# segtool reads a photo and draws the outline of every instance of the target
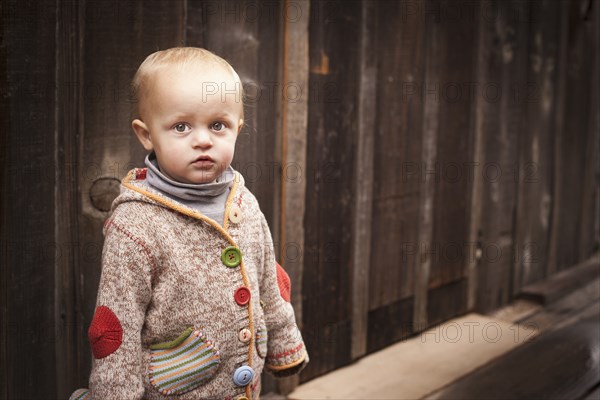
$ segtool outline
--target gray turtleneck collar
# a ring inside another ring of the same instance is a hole
[[[190,184],[178,182],[171,179],[166,176],[161,172],[154,151],[146,157],[145,162],[147,168],[146,183],[156,190],[157,190],[166,196],[178,202],[198,211],[222,225],[224,218],[225,204],[232,184],[235,177],[234,169],[230,166],[213,182],[202,184]]]

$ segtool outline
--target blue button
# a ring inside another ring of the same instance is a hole
[[[244,365],[246,366],[241,366],[234,371],[233,378],[234,384],[238,386],[245,386],[249,384],[252,380],[254,376],[254,373],[251,367]]]

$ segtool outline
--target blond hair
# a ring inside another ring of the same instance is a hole
[[[139,67],[133,78],[131,86],[131,93],[136,105],[134,111],[139,117],[140,109],[140,99],[147,94],[149,88],[149,84],[155,73],[162,68],[169,66],[176,66],[178,69],[183,70],[192,66],[212,66],[221,67],[231,72],[239,91],[240,99],[243,99],[243,86],[240,78],[232,66],[224,59],[206,49],[194,47],[176,47],[155,52],[146,57]],[[244,117],[243,106],[242,106],[242,121]]]

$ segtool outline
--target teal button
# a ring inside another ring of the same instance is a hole
[[[233,246],[229,246],[223,250],[221,255],[221,259],[224,265],[230,268],[237,267],[241,262],[242,257],[241,252],[238,248]]]

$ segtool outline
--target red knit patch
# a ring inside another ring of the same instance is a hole
[[[146,180],[147,168],[137,168],[135,172],[136,176],[136,180]]]
[[[280,294],[285,301],[290,302],[291,292],[291,283],[290,279],[288,275],[282,267],[276,262],[277,277],[277,281],[280,293]]]
[[[119,348],[122,342],[122,330],[121,323],[112,310],[105,306],[100,306],[96,308],[94,317],[88,331],[88,336],[95,359],[99,359],[103,358],[113,353]]]

